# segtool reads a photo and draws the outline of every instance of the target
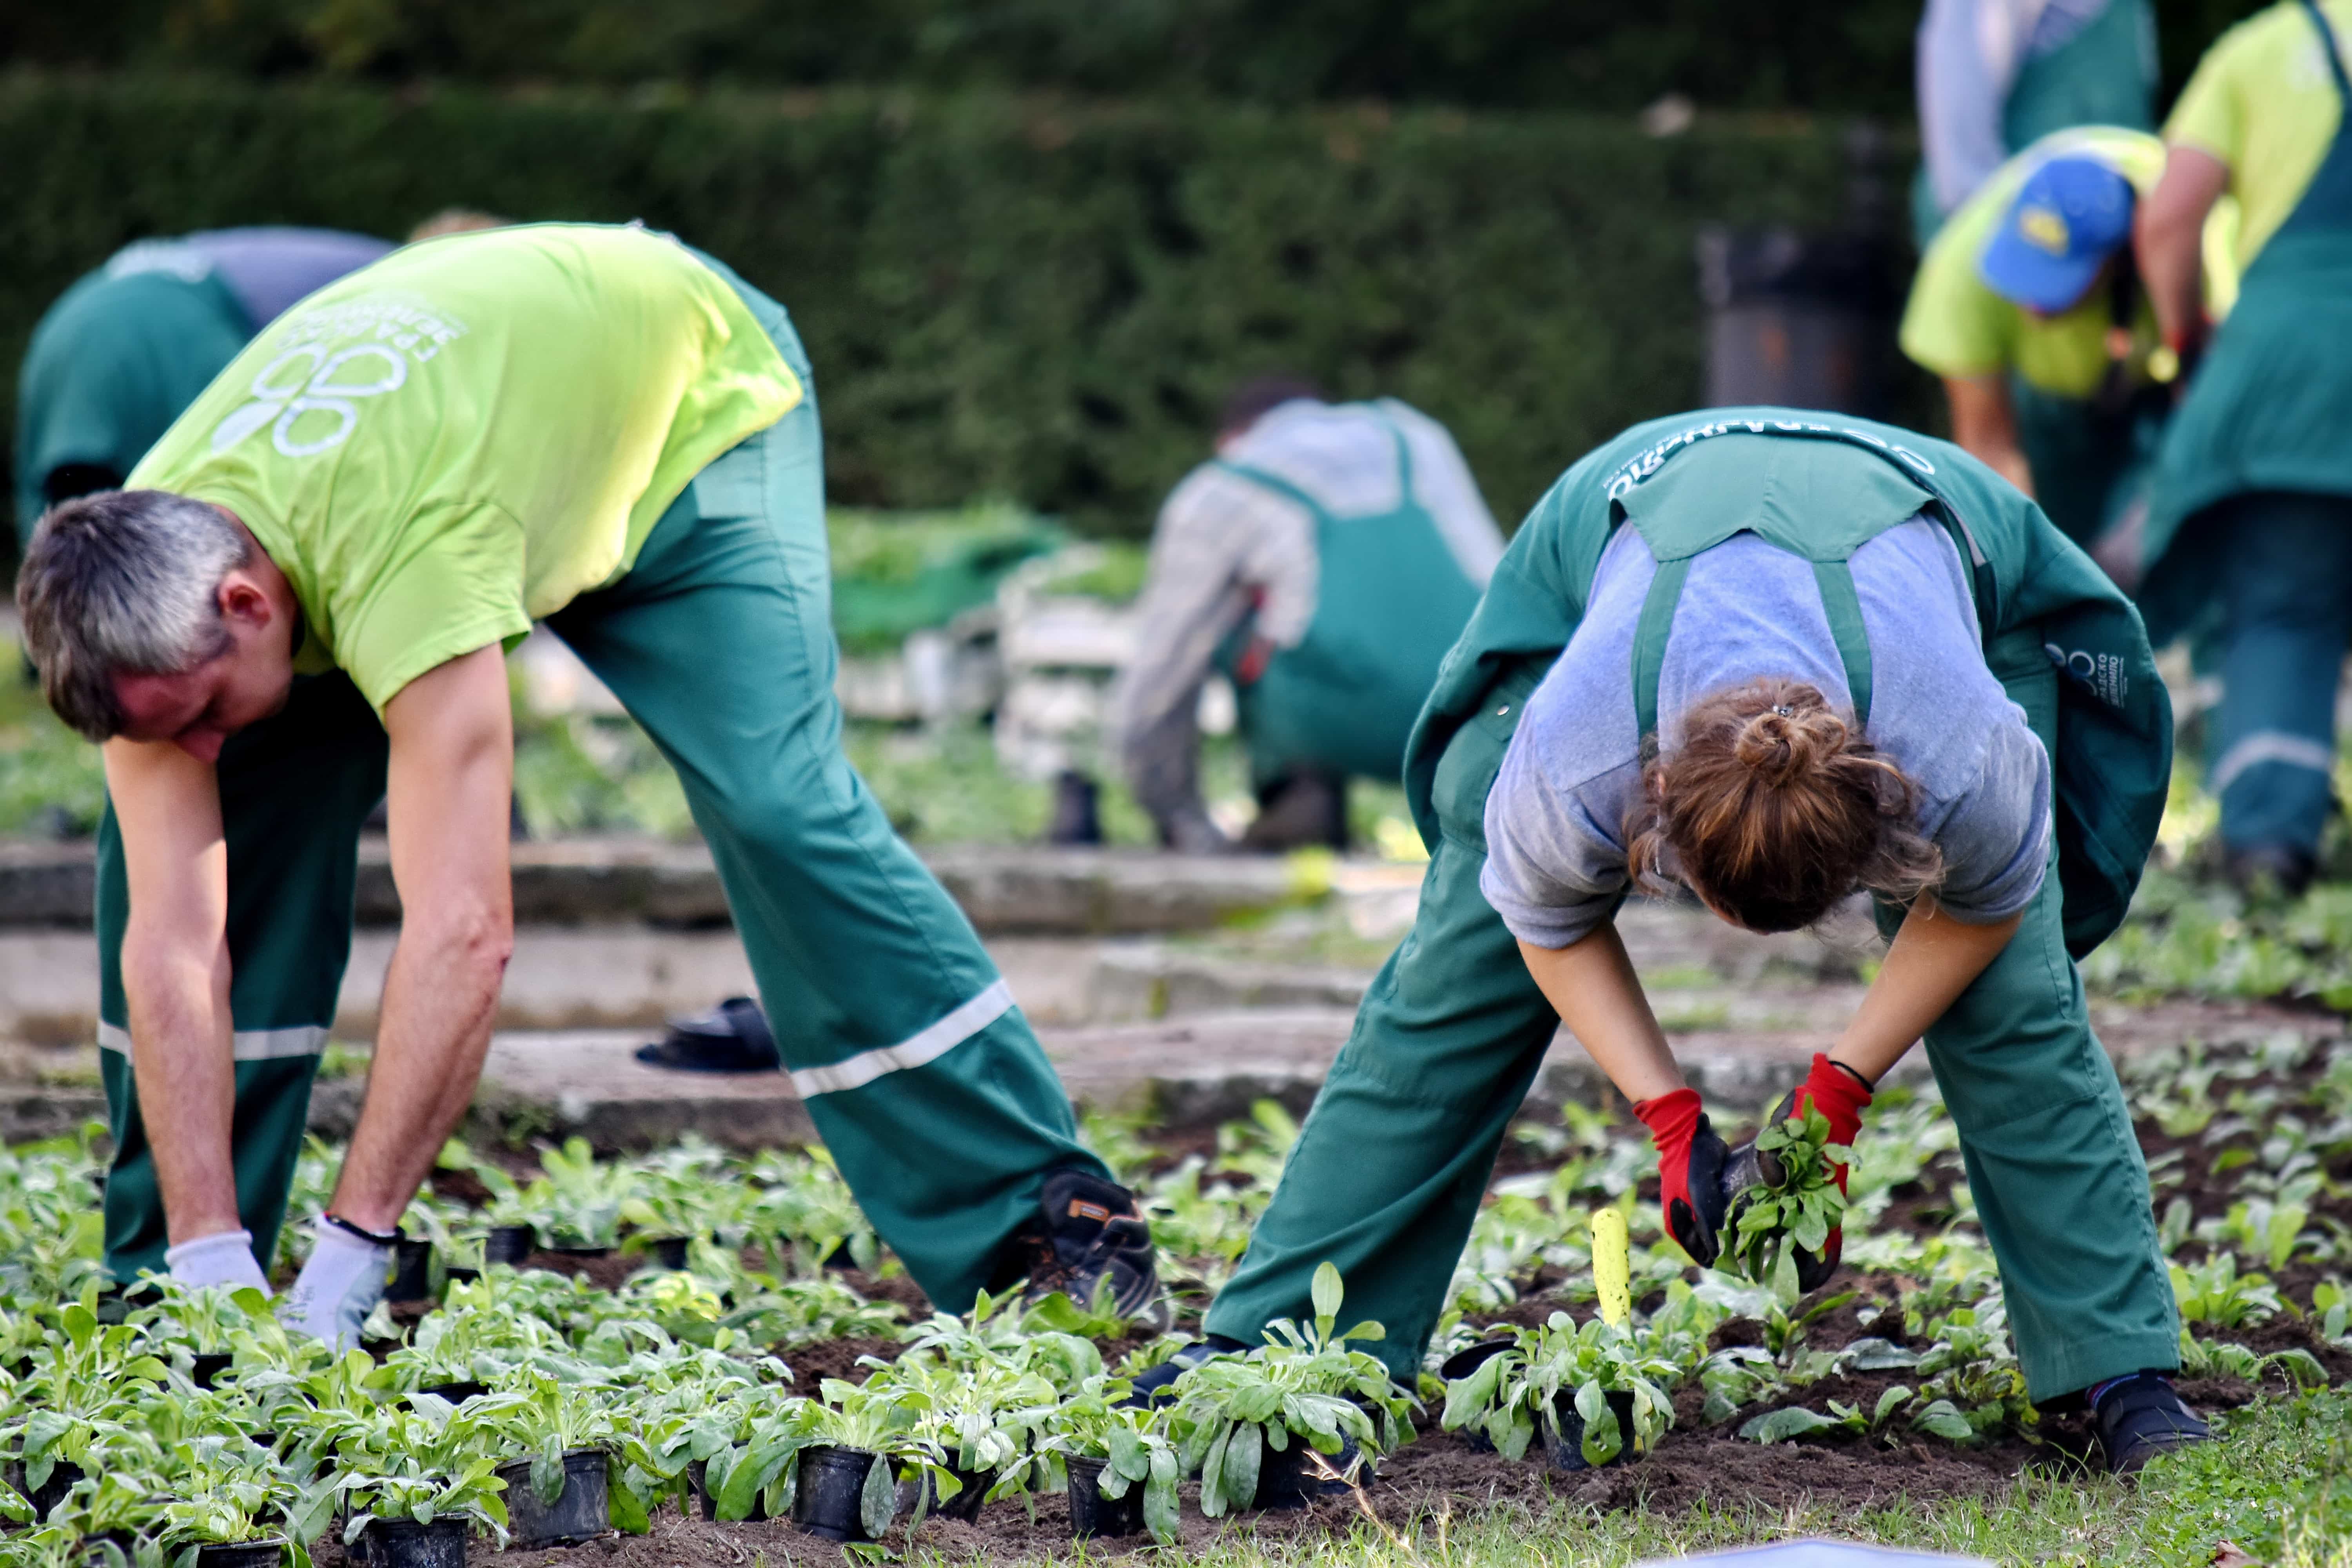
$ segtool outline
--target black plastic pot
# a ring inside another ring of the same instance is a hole
[[[467,1533],[465,1521],[442,1517],[426,1525],[408,1521],[372,1520],[352,1543],[347,1560],[364,1568],[464,1568]]]
[[[485,1266],[502,1264],[520,1267],[528,1257],[537,1249],[537,1237],[533,1227],[528,1224],[494,1226],[489,1227],[485,1239],[483,1254]]]
[[[66,1461],[58,1461],[53,1467],[47,1480],[37,1489],[27,1488],[26,1467],[19,1462],[7,1465],[5,1475],[7,1484],[31,1503],[36,1521],[43,1520],[85,1475],[79,1467]]]
[[[845,1447],[820,1446],[804,1449],[799,1457],[798,1482],[792,1519],[804,1532],[836,1542],[865,1542],[877,1539],[865,1530],[861,1506],[863,1492],[873,1465],[883,1461],[872,1451]]]
[[[651,1239],[646,1248],[656,1267],[665,1270],[680,1271],[688,1268],[691,1238],[685,1237],[664,1237]]]
[[[554,1504],[543,1503],[530,1486],[531,1461],[524,1458],[499,1466],[495,1473],[507,1483],[506,1498],[512,1544],[522,1546],[574,1543],[602,1536],[611,1531],[607,1455],[600,1448],[569,1450],[564,1456],[565,1483]]]
[[[384,1293],[387,1300],[404,1303],[431,1300],[431,1266],[434,1249],[430,1241],[404,1238],[395,1242],[393,1276]]]
[[[462,1404],[467,1398],[489,1393],[488,1384],[476,1381],[467,1380],[448,1382],[421,1386],[415,1393],[437,1396],[453,1405]]]
[[[697,1460],[688,1465],[688,1474],[699,1504],[700,1516],[706,1521],[715,1521],[717,1517],[717,1500],[707,1486],[707,1462]],[[763,1488],[762,1493],[755,1496],[749,1512],[745,1521],[764,1521],[770,1517],[766,1510]]]
[[[1115,1500],[1105,1497],[1099,1489],[1106,1460],[1073,1457],[1066,1461],[1073,1538],[1132,1536],[1145,1530],[1143,1512],[1144,1482],[1132,1483],[1123,1497]]]
[[[444,1269],[445,1283],[453,1284],[478,1281],[482,1273],[479,1268],[457,1266],[449,1266]]]
[[[232,1543],[213,1543],[200,1546],[197,1556],[197,1568],[278,1568],[284,1559],[288,1543],[284,1538],[273,1537],[263,1540]]]
[[[1482,1342],[1454,1353],[1441,1363],[1441,1375],[1448,1384],[1468,1377],[1493,1357],[1511,1348],[1515,1342],[1505,1338]],[[1467,1429],[1460,1435],[1469,1451],[1481,1453],[1493,1452],[1495,1446],[1483,1433]]]
[[[1580,1447],[1585,1425],[1571,1394],[1562,1393],[1555,1401],[1560,1426],[1560,1441],[1549,1447],[1549,1456],[1552,1468],[1565,1471],[1580,1471],[1594,1468],[1585,1459]],[[1634,1449],[1633,1393],[1627,1390],[1607,1392],[1604,1397],[1618,1421],[1622,1445],[1616,1457],[1606,1463],[1608,1468],[1633,1462],[1638,1456]]]
[[[207,1390],[213,1388],[215,1379],[232,1365],[234,1358],[230,1352],[201,1352],[193,1356],[192,1379],[197,1389]]]
[[[1261,1510],[1301,1509],[1318,1496],[1344,1494],[1349,1489],[1344,1481],[1324,1479],[1308,1456],[1316,1454],[1303,1436],[1292,1434],[1286,1449],[1263,1448],[1257,1488],[1252,1506]],[[1348,1438],[1338,1454],[1320,1456],[1332,1470],[1346,1475],[1360,1451],[1354,1441]],[[1370,1479],[1368,1468],[1360,1479]]]
[[[919,1503],[927,1516],[949,1518],[969,1522],[978,1518],[986,1493],[997,1479],[994,1472],[972,1472],[948,1466],[949,1471],[961,1485],[954,1497],[943,1502],[938,1498],[931,1476],[925,1472],[918,1480],[898,1482],[897,1490],[898,1512],[912,1515]]]

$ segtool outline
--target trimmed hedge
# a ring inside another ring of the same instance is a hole
[[[1344,395],[1397,395],[1454,428],[1498,516],[1513,520],[1573,457],[1627,423],[1697,402],[1703,342],[1692,246],[1699,222],[1830,224],[1839,216],[1848,179],[1840,128],[1806,121],[1702,122],[1688,135],[1655,141],[1619,119],[1343,110],[1282,111],[1200,104],[1104,105],[985,95],[928,98],[898,91],[700,98],[379,90],[21,74],[0,79],[0,165],[12,173],[0,216],[0,354],[13,364],[39,310],[79,273],[131,237],[244,222],[315,223],[396,236],[431,209],[459,203],[527,217],[648,221],[719,254],[793,309],[816,366],[834,498],[842,504],[928,508],[1003,495],[1099,531],[1141,534],[1166,487],[1202,456],[1217,398],[1236,376],[1304,370]]]

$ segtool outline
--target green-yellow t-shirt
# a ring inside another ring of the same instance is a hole
[[[2318,31],[2300,0],[2283,0],[2231,28],[2206,52],[2163,129],[2166,142],[2197,147],[2219,158],[2230,169],[2230,190],[2241,205],[2243,218],[2234,257],[2242,271],[2298,204],[2337,132],[2343,108]],[[2323,10],[2342,47],[2352,34],[2352,0],[2323,0]]]
[[[454,236],[409,247],[310,296],[259,334],[164,435],[127,481],[210,500],[235,512],[288,577],[310,626],[301,668],[341,667],[379,712],[409,680],[450,659],[527,632],[531,622],[626,573],[652,526],[703,466],[799,404],[803,386],[733,288],[670,237],[634,227],[548,224]]]
[[[1900,345],[1909,358],[1937,375],[1958,378],[2013,371],[2030,385],[2062,397],[2087,398],[2098,392],[2108,372],[2112,304],[2106,291],[2097,287],[2071,310],[2041,317],[1995,292],[1982,279],[1979,262],[2028,176],[2042,163],[2057,156],[2095,156],[2125,176],[2142,196],[2154,188],[2164,169],[2165,146],[2155,135],[2116,127],[2077,127],[2044,136],[2009,160],[1951,217],[1928,247],[1916,277],[1900,330]],[[2218,319],[2235,297],[2236,268],[2230,262],[2230,242],[2238,226],[2235,205],[2224,202],[2209,219],[2205,234],[2209,304]],[[2159,345],[2154,316],[2142,300],[2127,367],[2136,379],[2146,379],[2148,355]]]

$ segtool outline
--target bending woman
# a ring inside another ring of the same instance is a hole
[[[1415,927],[1375,982],[1239,1271],[1208,1317],[1212,1335],[1249,1342],[1270,1319],[1303,1313],[1314,1266],[1337,1261],[1352,1306],[1388,1323],[1391,1371],[1414,1372],[1508,1123],[1563,1019],[1654,1132],[1668,1226],[1698,1262],[1717,1258],[1728,1153],[1684,1083],[1612,921],[1631,886],[1681,882],[1730,922],[1769,931],[1806,926],[1858,889],[1873,891],[1893,947],[1853,1021],[1795,1092],[1851,1142],[1877,1080],[1922,1035],[1952,1114],[2032,1398],[2044,1405],[2088,1396],[2110,1464],[2122,1470],[2206,1430],[2170,1389],[2179,1330],[2138,1146],[2073,962],[2119,921],[2155,834],[2169,769],[2170,712],[2136,612],[2023,495],[1957,447],[1892,427],[1769,407],[1722,411],[1639,426],[1570,469],[1517,533],[1417,726],[1405,779],[1432,859]],[[1835,1270],[1835,1243],[1801,1264],[1809,1287]]]

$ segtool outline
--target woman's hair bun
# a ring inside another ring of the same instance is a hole
[[[1783,786],[1806,774],[1845,749],[1850,732],[1847,724],[1813,694],[1815,701],[1771,705],[1747,718],[1732,741],[1733,758],[1758,774],[1769,786]]]

